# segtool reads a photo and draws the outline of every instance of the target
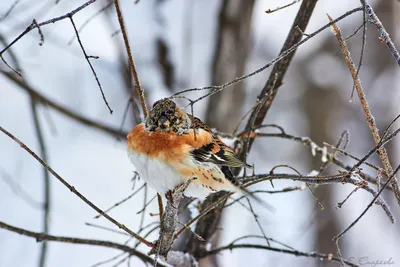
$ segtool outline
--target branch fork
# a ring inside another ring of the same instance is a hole
[[[161,220],[161,228],[158,241],[156,247],[152,249],[149,253],[149,255],[156,254],[161,256],[167,259],[167,256],[171,249],[173,242],[175,239],[175,233],[179,222],[178,217],[179,206],[184,197],[184,192],[190,184],[194,179],[190,179],[185,182],[179,185],[172,190],[166,193],[167,203],[165,210],[164,215]]]

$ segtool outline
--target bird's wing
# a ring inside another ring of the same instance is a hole
[[[211,142],[200,147],[192,150],[191,153],[194,158],[199,161],[208,162],[223,166],[236,167],[251,167],[251,166],[241,161],[236,155],[233,150],[220,140],[217,136],[213,134],[210,128],[199,119],[195,117],[188,114],[192,122],[191,128],[195,129],[193,130],[200,129],[204,130],[201,134],[207,134],[212,136]]]
[[[214,138],[212,142],[199,148],[192,150],[191,153],[194,158],[199,161],[210,162],[219,165],[223,166],[236,167],[251,167],[251,166],[241,161],[236,155],[231,148],[230,148],[217,138]]]

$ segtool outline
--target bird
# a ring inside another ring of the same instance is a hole
[[[158,193],[165,196],[179,186],[191,180],[184,192],[184,196],[201,199],[205,199],[210,194],[221,191],[235,192],[242,191],[240,182],[233,176],[231,168],[246,167],[253,167],[240,160],[231,148],[218,138],[207,125],[198,118],[183,111],[175,102],[168,98],[164,98],[154,103],[144,122],[137,125],[131,130],[127,137],[127,146],[128,156],[140,177],[152,188]]]

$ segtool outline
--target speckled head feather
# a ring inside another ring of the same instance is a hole
[[[191,124],[191,121],[188,115],[175,104],[172,100],[166,98],[158,101],[154,103],[152,108],[149,113],[148,117],[146,119],[146,130],[150,132],[168,132],[173,131],[179,133],[181,133],[189,129]]]

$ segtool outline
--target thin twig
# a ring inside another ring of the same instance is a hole
[[[305,182],[309,184],[323,185],[328,184],[343,184],[347,183],[352,184],[356,186],[360,186],[360,180],[354,178],[348,173],[341,174],[328,176],[305,176],[289,174],[265,174],[248,176],[243,179],[242,180],[246,187],[255,184],[265,181],[286,179],[296,181]],[[377,204],[379,204],[393,224],[395,221],[394,216],[389,207],[383,198],[379,197]],[[361,188],[370,193],[373,197],[377,196],[378,192],[367,184],[364,184]]]
[[[215,208],[222,203],[224,203],[229,197],[233,195],[233,192],[232,192],[225,195],[219,199],[211,205],[206,207],[205,209],[201,211],[202,212],[190,220],[182,227],[175,233],[175,239],[179,237],[187,228],[195,222],[197,221],[204,216],[209,212]]]
[[[335,243],[337,247],[339,253],[340,255],[339,241],[344,235],[346,233],[353,227],[354,227],[357,222],[362,218],[373,205],[379,197],[385,188],[394,178],[396,173],[399,171],[400,167],[400,164],[394,171],[392,174],[373,199],[367,206],[363,212],[344,230],[339,234],[334,237],[333,240]],[[342,260],[342,264],[344,267],[344,264]]]
[[[269,240],[266,235],[264,230],[258,218],[258,215],[255,213],[251,203],[249,199],[249,198],[246,197],[247,202],[250,210],[250,212],[255,220],[257,224],[259,229],[261,232],[264,239],[269,247],[271,246]]]
[[[86,222],[85,225],[96,228],[108,231],[114,233],[115,233],[126,236],[131,237],[130,235],[123,231],[117,230],[107,227],[101,225],[93,224],[95,223],[90,223]]]
[[[78,33],[82,33],[81,32],[92,20],[105,11],[113,5],[112,0],[103,7],[91,16],[84,21],[81,25],[78,30]],[[73,42],[76,37],[76,35],[71,38],[72,39],[68,42],[68,46],[69,45]]]
[[[286,52],[292,48],[294,48],[291,53],[287,55],[284,59],[275,64],[267,81],[260,93],[257,99],[260,99],[263,103],[259,111],[254,110],[251,115],[248,121],[245,129],[250,132],[253,126],[257,126],[261,125],[267,114],[274,100],[279,88],[282,84],[283,80],[295,54],[298,45],[308,40],[320,32],[324,27],[307,36],[302,40],[304,32],[307,26],[315,7],[317,0],[303,0],[303,1],[298,12],[283,46],[280,52],[279,57],[283,56]],[[246,151],[241,151],[241,158],[244,158]],[[249,145],[249,149],[253,142],[251,141]],[[345,14],[340,17],[346,16]],[[349,10],[348,14],[351,14]]]
[[[176,93],[172,96],[175,96],[189,92],[206,90],[210,90],[212,91],[200,97],[193,101],[193,104],[202,100],[203,99],[221,91],[222,90],[235,84],[243,81],[261,72],[287,57],[292,53],[300,46],[305,43],[318,34],[328,28],[333,24],[341,20],[354,13],[361,11],[363,7],[358,7],[347,12],[330,23],[329,23],[312,33],[302,40],[296,43],[291,46],[277,57],[262,67],[248,74],[246,74],[224,84],[220,85],[208,86],[204,87],[190,88]]]
[[[400,66],[400,55],[389,35],[383,26],[382,22],[380,20],[366,0],[359,0],[361,1],[364,6],[365,4],[366,13],[369,17],[371,22],[373,23],[378,30],[380,34],[380,36],[381,42],[386,43],[387,46],[389,50],[393,56],[399,66]]]
[[[278,11],[291,6],[301,1],[302,0],[295,0],[290,3],[280,7],[278,7],[272,10],[270,9],[266,10],[265,13],[270,14],[274,12]]]
[[[18,41],[24,36],[32,30],[38,27],[41,27],[49,24],[53,24],[59,21],[69,18],[78,12],[82,10],[92,4],[96,2],[98,0],[91,0],[86,2],[77,8],[61,16],[50,19],[40,23],[33,23],[33,22],[20,34],[10,43],[4,48],[0,52],[0,56]]]
[[[359,62],[357,68],[357,74],[358,76],[363,62],[364,54],[365,54],[366,42],[367,35],[366,33],[367,27],[366,12],[366,8],[365,4],[361,1],[363,8],[363,23],[361,26],[363,30],[362,41],[362,45],[360,53],[360,57]],[[352,102],[355,89],[355,85],[354,83],[350,98],[350,102]],[[346,40],[351,37],[348,37],[344,40]]]
[[[147,183],[144,183],[143,203],[143,211],[141,215],[140,221],[138,229],[138,234],[142,231],[144,224],[146,212],[145,209],[147,208],[146,203],[147,203],[148,191],[148,187]]]
[[[78,42],[86,60],[87,61],[94,76],[101,93],[103,100],[109,110],[110,114],[114,113],[113,112],[113,111],[109,105],[109,104],[106,98],[99,79],[95,70],[94,69],[93,65],[91,63],[90,58],[94,56],[88,56],[80,38],[80,36],[77,29],[71,14],[71,16],[69,18],[74,29],[77,39]]]
[[[324,148],[319,146],[308,137],[301,137],[288,134],[285,133],[281,127],[281,133],[269,133],[251,132],[250,134],[253,138],[260,137],[266,137],[281,138],[290,140],[298,142],[311,148],[312,155],[316,155],[317,153],[322,155],[324,152]],[[328,152],[326,155],[328,162],[331,162],[337,166],[351,172],[354,171],[353,166],[348,165],[336,158],[333,154]],[[377,180],[369,175],[363,172],[359,171],[358,174],[365,180],[372,183],[377,184]],[[247,133],[242,131],[238,136],[242,138],[247,138]],[[358,161],[362,164],[366,164],[368,166],[370,164],[365,161]],[[388,190],[392,190],[391,188],[387,188]]]
[[[347,65],[353,78],[356,89],[369,127],[376,145],[380,143],[381,139],[375,120],[372,114],[367,101],[366,97],[362,88],[360,79],[359,79],[355,65],[351,58],[350,53],[347,47],[346,42],[343,37],[339,27],[334,23],[331,28],[334,34],[337,38],[342,52]],[[393,172],[392,166],[391,165],[385,148],[381,147],[377,152],[380,158],[384,168],[388,176],[391,176]],[[397,178],[395,176],[392,180],[391,186],[397,199],[399,206],[400,204],[400,190],[397,182]],[[332,19],[328,16],[329,19],[332,23]]]
[[[127,33],[122,13],[119,2],[119,0],[114,0],[114,3],[116,10],[120,27],[122,32],[126,50],[127,52],[129,64],[132,71],[133,76],[134,80],[134,87],[136,88],[136,92],[140,100],[142,106],[142,110],[145,118],[147,117],[147,108],[143,89],[142,89],[137,71],[135,65],[131,50]],[[132,92],[132,99],[135,99],[134,94],[134,92]]]
[[[113,205],[109,208],[105,209],[104,212],[106,213],[119,206],[120,205],[133,197],[144,188],[146,184],[143,184],[142,186],[125,198],[119,201]],[[94,219],[97,219],[102,216],[99,214],[95,216]]]
[[[100,261],[88,267],[97,267],[111,262],[117,259],[126,254],[126,252],[121,252],[123,253],[119,253],[113,257],[105,260]]]
[[[323,144],[331,148],[337,152],[338,152],[344,155],[345,156],[347,156],[357,161],[360,161],[361,159],[339,148],[328,143],[324,142]],[[385,175],[386,175],[386,172],[379,167],[376,166],[366,161],[365,160],[363,164],[364,164],[378,171],[382,170]]]
[[[247,249],[259,249],[273,251],[281,253],[290,254],[295,256],[299,256],[308,257],[324,260],[334,261],[339,262],[341,258],[335,257],[334,257],[330,254],[324,254],[313,252],[309,253],[303,252],[296,250],[291,250],[280,248],[268,246],[259,245],[255,244],[230,244],[232,245],[223,246],[212,250],[206,251],[204,252],[204,256],[213,255],[225,250],[242,249],[246,248]],[[355,264],[348,261],[345,261],[347,265],[354,267],[359,266]]]
[[[163,203],[161,195],[157,193],[157,197],[158,203],[159,213],[160,223],[162,223],[164,214],[164,210]]]
[[[38,28],[38,33],[40,37],[39,47],[40,46],[42,46],[44,42],[44,36],[42,31],[40,27],[35,19],[34,18],[32,23],[36,26],[37,30]]]
[[[38,232],[35,232],[13,226],[0,221],[0,228],[1,228],[26,236],[34,238],[39,242],[44,241],[53,241],[65,243],[80,244],[88,245],[99,246],[117,249],[128,253],[137,257],[146,262],[150,263],[154,263],[154,260],[150,257],[128,246],[113,242],[109,241],[98,240],[92,239],[87,239],[71,237],[59,236],[50,235]],[[159,263],[159,266],[167,266],[160,263]]]

